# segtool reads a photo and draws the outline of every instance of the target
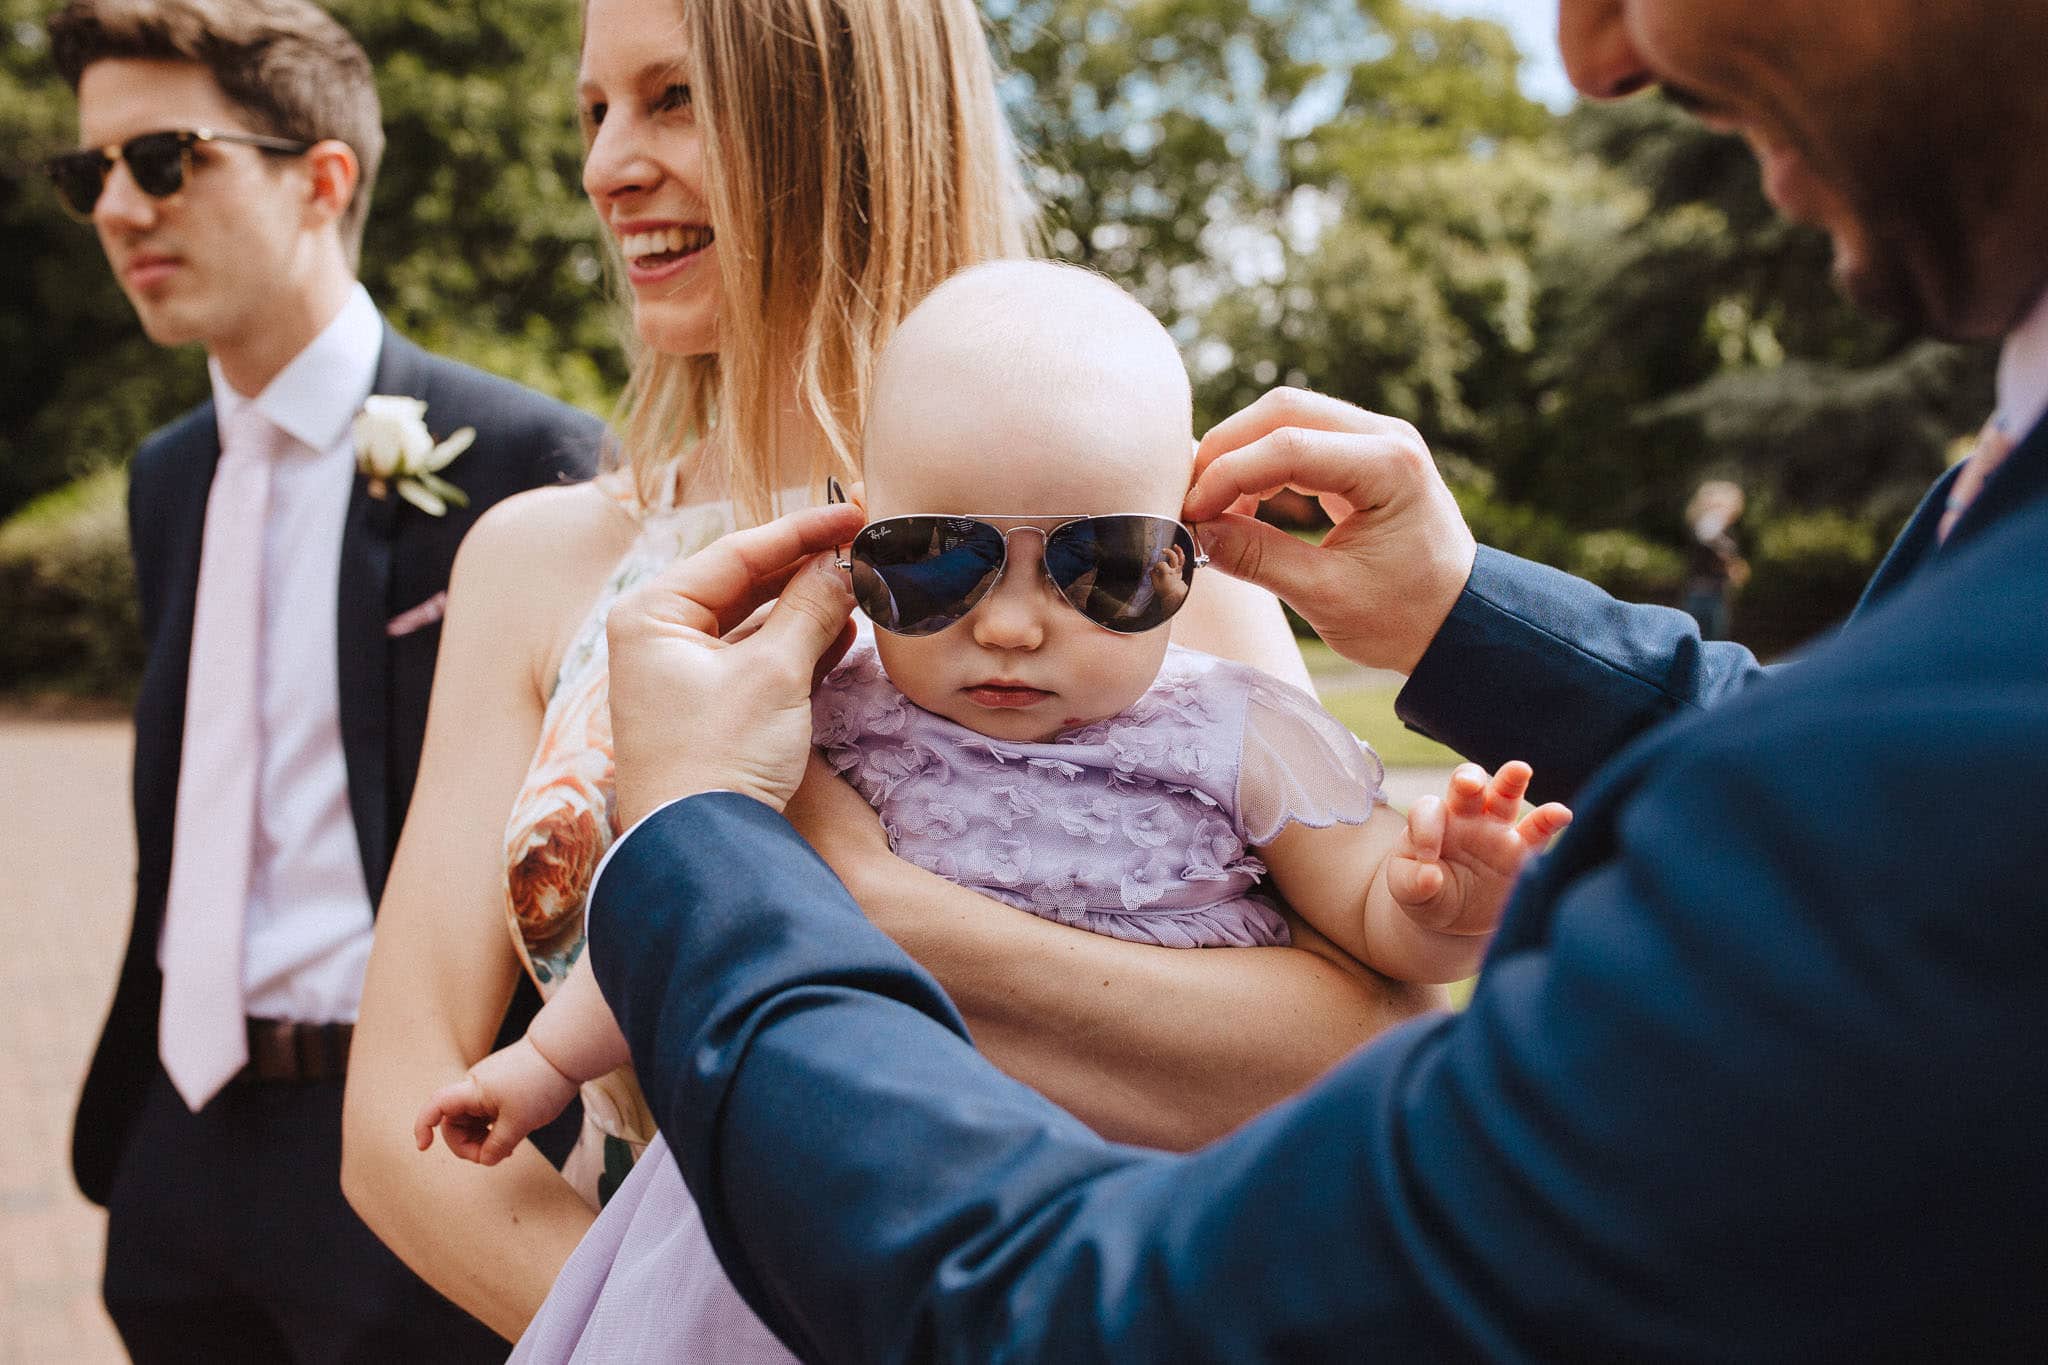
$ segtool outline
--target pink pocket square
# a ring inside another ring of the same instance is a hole
[[[396,639],[411,634],[441,620],[445,614],[447,599],[447,591],[441,591],[415,606],[391,618],[386,625],[386,636]]]

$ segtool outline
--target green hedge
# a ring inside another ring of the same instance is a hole
[[[1610,529],[1582,532],[1573,530],[1556,517],[1528,506],[1507,503],[1494,498],[1489,479],[1454,465],[1446,469],[1461,509],[1475,537],[1483,544],[1559,568],[1593,582],[1621,600],[1675,604],[1683,582],[1684,562],[1677,550],[1624,530]]]
[[[1782,517],[1766,524],[1759,532],[1749,557],[1753,576],[1732,603],[1733,633],[1762,657],[1771,657],[1808,641],[1839,623],[1852,609],[1886,549],[1888,538],[1872,525],[1833,511]]]
[[[1733,635],[1762,657],[1770,658],[1809,641],[1838,624],[1853,607],[1891,539],[1886,529],[1874,523],[1831,510],[1781,515],[1751,528],[1750,579],[1733,601]],[[1446,473],[1475,536],[1484,544],[1565,569],[1625,600],[1675,605],[1683,584],[1685,565],[1679,550],[1618,529],[1578,533],[1547,513],[1497,500],[1486,473],[1447,461]]]
[[[139,617],[126,531],[124,471],[109,468],[33,500],[0,528],[0,601],[5,601],[8,621],[0,633],[0,694],[19,696],[45,693],[124,698],[132,696],[143,664]]]

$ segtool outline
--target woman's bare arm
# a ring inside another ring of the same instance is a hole
[[[440,1147],[419,1153],[411,1138],[411,1118],[426,1098],[490,1051],[521,968],[507,928],[503,893],[505,824],[538,740],[543,689],[560,642],[580,618],[631,531],[614,507],[591,489],[548,489],[509,500],[486,515],[465,541],[455,568],[418,783],[381,907],[352,1050],[344,1113],[343,1191],[371,1229],[429,1283],[510,1340],[521,1333],[593,1216],[582,1200],[530,1143],[490,1170],[459,1160]],[[545,547],[551,572],[533,573],[535,548]]]

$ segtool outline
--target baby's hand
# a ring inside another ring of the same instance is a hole
[[[437,1126],[450,1150],[463,1159],[491,1167],[512,1153],[526,1136],[561,1113],[576,1093],[576,1084],[556,1069],[525,1037],[477,1063],[463,1079],[442,1088],[427,1103],[415,1120],[415,1138],[421,1152],[430,1149]]]
[[[1496,928],[1516,875],[1529,858],[1544,848],[1573,818],[1568,808],[1555,802],[1541,806],[1516,823],[1532,771],[1525,762],[1507,762],[1491,780],[1478,764],[1463,764],[1452,774],[1446,798],[1424,797],[1411,806],[1406,829],[1387,865],[1387,887],[1396,902],[1413,921],[1425,928],[1452,935],[1484,935]]]

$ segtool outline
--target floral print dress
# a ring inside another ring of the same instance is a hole
[[[640,524],[639,534],[612,571],[565,654],[547,704],[534,757],[511,813],[506,836],[506,897],[513,941],[544,998],[558,989],[584,948],[586,897],[599,862],[619,831],[614,808],[613,742],[608,703],[607,616],[618,599],[677,558],[693,553],[734,528],[733,511],[726,502],[654,509],[641,504],[628,476],[621,472],[601,475],[593,486],[614,499]],[[583,1086],[584,1130],[563,1172],[594,1209],[610,1197],[656,1130],[632,1071],[624,1068]]]

